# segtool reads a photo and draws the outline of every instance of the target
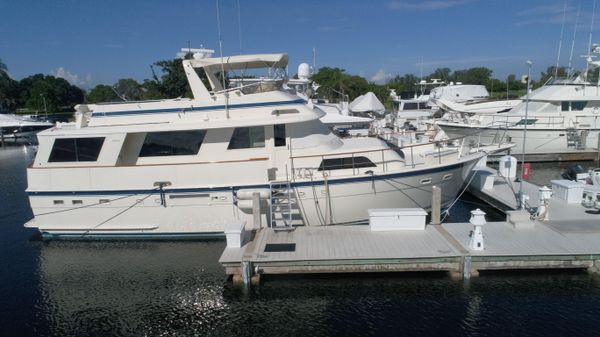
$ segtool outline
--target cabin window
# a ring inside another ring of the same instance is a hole
[[[263,126],[259,126],[255,127],[245,127],[235,128],[232,137],[228,146],[228,149],[239,149],[256,148],[260,148],[265,147],[265,135]]]
[[[142,147],[140,151],[139,157],[169,156],[186,155],[196,155],[200,148],[206,134],[206,130],[188,130],[184,131],[153,132],[147,133]]]
[[[562,101],[561,104],[561,110],[564,111],[582,111],[586,106],[588,102],[586,101]]]
[[[425,109],[427,108],[426,103],[422,102],[424,103],[412,102],[414,103],[404,103],[403,108],[403,110],[414,110]]]
[[[328,170],[347,169],[362,168],[373,167],[377,167],[372,161],[365,157],[360,156],[358,157],[350,157],[340,158],[324,159],[319,166],[318,171]]]
[[[520,121],[515,124],[516,125],[532,125],[536,123],[537,121],[537,119],[521,119]]]
[[[278,125],[274,125],[274,145],[275,147],[286,146],[286,141],[285,124],[276,124]]]
[[[274,110],[272,111],[272,115],[281,116],[279,115],[286,114],[291,114],[298,113],[300,112],[296,109],[281,109],[279,110]]]
[[[105,138],[103,137],[92,137],[90,138],[55,138],[48,162],[92,162],[97,160]]]
[[[572,101],[571,104],[571,111],[582,111],[586,106],[588,102],[586,101]]]

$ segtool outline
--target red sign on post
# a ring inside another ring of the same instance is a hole
[[[524,163],[523,166],[523,179],[525,180],[529,180],[530,174],[531,172],[531,168],[530,163]]]

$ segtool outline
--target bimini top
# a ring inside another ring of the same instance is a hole
[[[218,72],[222,70],[223,67],[225,71],[240,69],[274,68],[285,68],[288,63],[288,55],[285,53],[280,53],[276,54],[263,54],[245,55],[218,57],[195,59],[190,60],[190,63],[196,68],[202,67],[211,72]]]

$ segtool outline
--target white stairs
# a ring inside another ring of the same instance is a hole
[[[277,231],[287,231],[294,230],[292,223],[292,192],[290,181],[272,181],[269,183],[270,187],[270,217],[269,221],[270,227]]]

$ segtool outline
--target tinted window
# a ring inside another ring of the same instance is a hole
[[[516,125],[532,125],[536,123],[537,119],[521,119],[520,121],[515,124]]]
[[[347,169],[358,168],[375,167],[377,166],[368,159],[369,158],[363,157],[345,157],[347,158],[342,158],[324,159],[318,169],[319,171],[328,170]]]
[[[413,103],[404,103],[403,108],[403,110],[412,110],[425,109],[427,108],[426,103],[419,103],[415,102]]]
[[[91,138],[61,138],[55,139],[48,162],[89,162],[96,161],[100,152],[104,141],[104,137],[95,137]]]
[[[265,145],[264,126],[258,126],[256,127],[248,127],[236,128],[234,131],[228,147],[228,149],[234,149],[257,148],[264,147]]]
[[[586,106],[588,102],[586,101],[570,101],[572,102],[566,101],[562,101],[561,104],[562,111],[569,111],[569,104],[571,108],[570,110],[573,111],[579,111],[583,110]]]
[[[287,145],[286,144],[285,124],[281,124],[277,125],[274,125],[274,142],[276,147],[283,146]]]
[[[571,110],[574,111],[581,111],[586,107],[587,103],[587,101],[575,101],[571,102]]]
[[[152,132],[146,134],[145,140],[140,152],[139,157],[165,156],[188,155],[195,155],[197,154],[205,136],[207,130],[188,130],[184,131]]]

